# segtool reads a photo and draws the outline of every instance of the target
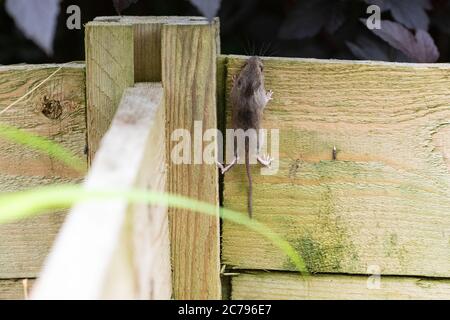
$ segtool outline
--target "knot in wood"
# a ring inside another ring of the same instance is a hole
[[[55,120],[60,118],[62,114],[63,110],[62,106],[59,100],[49,99],[46,97],[44,97],[43,106],[41,111],[43,115],[50,119]]]

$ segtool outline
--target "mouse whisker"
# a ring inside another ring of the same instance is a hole
[[[265,56],[270,56],[270,52],[271,53],[273,49],[272,44],[273,46],[273,42],[271,42],[273,41],[269,42],[267,47],[266,48],[266,49],[263,54]]]
[[[280,52],[279,47],[278,45],[278,47],[273,43],[272,43],[273,45],[267,53],[267,56],[274,56]]]
[[[247,55],[248,57],[250,48],[249,38],[247,37],[245,41],[244,46],[245,55]]]
[[[267,47],[266,48],[266,49],[263,53],[263,54],[265,57],[270,50],[272,45],[272,42],[269,42]]]
[[[264,52],[268,49],[266,49],[266,44],[267,43],[263,42],[260,49],[259,56],[264,56]]]

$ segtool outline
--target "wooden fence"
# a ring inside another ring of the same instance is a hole
[[[34,299],[112,299],[123,298],[146,299],[169,299],[171,295],[170,253],[167,208],[158,206],[154,207],[145,204],[129,205],[124,201],[93,202],[77,205],[71,212],[64,225],[48,260],[41,279],[37,282]],[[103,139],[84,184],[85,188],[89,190],[115,189],[119,190],[138,189],[148,189],[161,192],[165,191],[166,175],[165,142],[163,93],[161,85],[141,84],[134,88],[126,89],[121,103],[116,113],[110,129]]]
[[[264,177],[254,170],[254,217],[286,237],[303,257],[310,271],[325,276],[313,277],[307,291],[298,277],[278,271],[295,271],[294,267],[280,251],[262,237],[239,226],[224,221],[222,245],[222,263],[241,270],[260,270],[232,278],[232,298],[240,298],[373,298],[449,298],[450,252],[450,66],[304,60],[292,59],[266,59],[265,64],[266,86],[275,92],[274,99],[266,111],[264,128],[280,128],[279,173]],[[242,168],[226,175],[224,189],[224,206],[245,212],[245,175]],[[227,60],[228,88],[231,82],[230,76],[238,71],[244,59],[230,56]],[[366,275],[379,272],[382,276],[381,290],[367,290],[367,281],[372,281]],[[333,160],[333,147],[337,148],[337,159]],[[269,274],[265,270],[277,271]]]
[[[266,87],[274,91],[274,98],[265,113],[264,128],[279,129],[279,170],[275,175],[263,176],[254,168],[254,217],[287,239],[302,256],[313,276],[306,282],[300,278],[286,256],[262,237],[226,220],[219,228],[219,218],[159,207],[132,206],[120,201],[79,205],[72,209],[57,239],[33,293],[33,298],[104,298],[247,299],[260,298],[281,299],[450,298],[450,64],[425,65],[276,58],[265,58]],[[103,187],[141,187],[180,194],[218,205],[221,191],[225,207],[245,212],[247,191],[243,165],[233,169],[220,184],[215,165],[174,165],[169,158],[173,145],[170,136],[174,129],[182,128],[194,131],[194,121],[201,121],[203,128],[227,128],[230,107],[228,99],[232,76],[238,72],[246,57],[220,55],[219,24],[194,17],[104,17],[86,26],[86,64],[65,64],[46,84],[38,85],[61,66],[34,66],[0,67],[0,111],[34,87],[33,93],[2,115],[1,121],[53,139],[85,159],[90,168],[84,186],[88,189]],[[0,298],[23,298],[22,279],[37,277],[64,215],[60,213],[0,227]],[[82,177],[60,163],[0,139],[0,191],[15,191],[39,185],[72,181],[77,183]]]
[[[84,64],[73,63],[64,65],[16,66],[0,66],[0,109],[2,110],[33,89],[32,93],[1,115],[0,121],[56,141],[80,158],[85,160],[86,130],[85,73]],[[38,273],[64,218],[64,213],[62,212],[7,225],[0,225],[0,298],[23,298],[22,278],[30,279],[30,285]],[[26,147],[17,145],[0,137],[0,192],[10,192],[57,183],[81,182],[84,175],[47,156],[35,152]],[[61,67],[62,67],[50,80],[41,85],[39,85]]]

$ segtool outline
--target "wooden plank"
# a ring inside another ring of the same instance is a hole
[[[27,286],[25,289],[24,283],[24,279],[8,279],[4,280],[0,280],[0,300],[22,300],[26,299],[29,291],[32,287],[34,283],[34,279],[27,279]]]
[[[242,274],[232,278],[232,299],[237,300],[446,300],[450,299],[450,280],[412,277],[397,277],[385,276],[378,279],[363,276],[341,275],[318,275],[310,277],[308,281],[303,280],[297,273],[259,272],[252,274]]]
[[[86,52],[87,118],[88,142],[88,160],[90,165],[98,148],[102,137],[109,128],[112,120],[122,97],[123,91],[134,84],[134,39],[133,35],[134,31],[133,26],[125,23],[103,22],[94,21],[87,24],[85,40]]]
[[[130,205],[124,200],[83,203],[73,208],[64,225],[33,293],[34,299],[169,299],[171,295],[171,278],[169,236],[167,210],[164,206]],[[140,188],[163,192],[165,188],[165,136],[164,132],[165,120],[163,101],[163,91],[160,84],[141,84],[126,90],[111,127],[102,142],[86,181],[85,188],[89,190]]]
[[[65,212],[60,212],[56,214],[54,213],[39,217],[31,218],[20,222],[3,225],[0,225],[0,279],[6,279],[10,277],[37,277],[45,259],[49,252],[55,238],[66,216]]]
[[[129,24],[133,26],[134,32],[134,66],[135,82],[160,82],[162,79],[161,40],[161,34],[163,25],[177,23],[196,23],[199,21],[207,21],[202,17],[176,16],[109,16],[105,17],[97,17],[94,21],[125,24]]]
[[[424,65],[358,62],[347,62],[265,58],[266,88],[274,90],[274,98],[265,111],[264,128],[279,129],[279,163],[273,163],[280,168],[275,175],[262,176],[257,165],[253,170],[255,219],[266,224],[289,241],[304,258],[311,272],[365,274],[370,265],[379,266],[383,274],[450,277],[450,139],[450,90],[450,65]],[[223,263],[243,269],[295,270],[286,256],[262,237],[239,226],[225,222],[223,229]],[[226,174],[224,195],[226,207],[246,213],[247,182],[243,165]],[[244,61],[244,57],[228,57],[228,89],[231,85],[231,76],[237,73]],[[332,148],[337,147],[337,161],[332,161]]]
[[[84,153],[86,142],[86,134],[85,71],[84,64],[70,63],[62,65],[31,65],[0,67],[0,112],[31,91],[29,95],[0,115],[1,122],[47,138],[60,144],[81,159],[87,159]],[[42,216],[17,223],[0,226],[0,278],[13,278],[36,277],[44,259],[64,218],[62,214]],[[12,192],[50,184],[80,182],[83,174],[48,156],[0,137],[0,192]]]
[[[216,110],[216,64],[217,48],[216,37],[218,25],[200,22],[196,24],[176,24],[163,26],[162,44],[163,74],[167,120],[166,134],[169,138],[175,129],[187,129],[194,138],[195,120],[203,126],[197,134],[201,134],[209,128],[217,129]],[[170,221],[174,291],[174,299],[220,299],[221,294],[220,283],[220,242],[219,217],[205,216],[183,210],[171,210],[169,212]],[[214,164],[187,164],[175,165],[169,158],[168,171],[168,192],[179,194],[214,204],[218,204],[218,174]],[[177,142],[168,138],[167,151],[169,155]]]

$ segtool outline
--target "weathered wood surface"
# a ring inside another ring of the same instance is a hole
[[[87,24],[86,29],[85,43],[86,49],[86,77],[88,148],[88,161],[91,163],[98,148],[102,138],[109,128],[122,97],[123,91],[134,84],[134,30],[132,24],[119,24],[95,21]]]
[[[450,277],[450,135],[450,65],[411,65],[383,63],[349,62],[267,58],[265,62],[266,88],[274,90],[274,100],[270,102],[265,112],[264,127],[270,129],[280,129],[279,171],[275,175],[261,176],[259,168],[253,168],[254,186],[254,217],[285,237],[304,258],[311,272],[364,274],[371,265],[380,266],[382,274]],[[294,270],[293,266],[285,255],[259,235],[239,226],[224,221],[223,234],[223,264],[245,269]],[[247,182],[243,165],[226,174],[224,192],[225,207],[246,212]],[[244,61],[244,57],[228,57],[228,90],[231,85],[231,77],[238,72]],[[332,148],[337,147],[337,161],[332,161]]]
[[[27,279],[27,285],[26,289],[23,283],[24,279],[15,279],[11,280],[7,279],[5,280],[0,280],[0,300],[23,300],[29,297],[29,293],[34,283],[34,279]],[[27,296],[26,294],[27,291]]]
[[[64,225],[33,293],[33,299],[169,299],[171,295],[171,278],[169,236],[167,210],[165,206],[152,206],[145,204],[129,204],[123,199],[92,202],[78,205],[71,211]],[[141,84],[126,90],[111,127],[102,142],[84,186],[88,190],[126,190],[132,188],[152,190],[161,192],[165,190],[166,175],[163,92],[160,84]]]
[[[95,21],[112,25],[132,25],[134,32],[134,81],[160,81],[162,77],[162,49],[173,50],[168,53],[172,62],[176,59],[186,59],[186,61],[178,61],[188,68],[195,68],[195,62],[200,61],[200,67],[196,73],[200,75],[199,92],[196,96],[201,100],[206,99],[206,112],[204,124],[215,129],[216,123],[212,123],[215,110],[215,100],[213,99],[215,82],[210,82],[209,77],[214,77],[213,71],[215,58],[220,46],[219,35],[219,22],[215,20],[213,29],[209,34],[200,33],[200,39],[194,38],[198,36],[193,30],[193,35],[185,39],[181,39],[186,47],[180,57],[178,52],[174,51],[174,47],[163,48],[162,39],[163,28],[167,25],[204,25],[199,28],[207,28],[205,19],[201,17],[98,17]],[[220,288],[218,272],[219,266],[219,235],[218,220],[210,218],[190,218],[191,225],[186,228],[182,227],[177,217],[178,225],[172,227],[173,232],[181,233],[173,236],[172,241],[176,238],[179,244],[172,247],[174,260],[180,261],[174,264],[174,294],[176,298],[220,298]],[[193,85],[192,90],[196,90],[195,78],[178,79],[180,70],[173,66],[166,64],[165,72],[170,74],[177,87],[169,87],[177,90],[183,85]],[[168,112],[175,119],[180,112],[180,107],[186,109],[190,113],[197,115],[188,121],[202,120],[201,110],[204,106],[191,107],[191,100],[185,105],[175,105],[172,99],[170,108],[177,108]],[[217,203],[217,187],[212,179],[205,182],[208,191],[212,187],[213,192],[205,196],[209,202]],[[187,241],[188,234],[182,236],[181,232],[192,232],[191,228],[195,228],[201,225],[201,231],[196,230],[197,238]],[[189,124],[182,119],[177,122],[170,121],[172,128],[190,128]],[[190,61],[190,55],[196,54],[194,44],[205,43],[198,57]],[[201,180],[213,171],[209,165],[206,173],[201,173],[203,167],[197,166],[199,171],[193,170],[201,175],[195,178]],[[206,277],[195,271],[199,265],[209,271],[204,273]],[[171,97],[178,95],[182,100],[190,98],[181,95],[185,92],[171,92]],[[209,239],[209,243],[198,245],[197,240],[205,238]],[[194,283],[200,281],[192,290],[190,280]],[[189,271],[185,273],[183,268],[188,264]],[[205,88],[203,84],[207,82],[210,86]],[[186,253],[181,253],[187,247]],[[207,40],[213,42],[205,44]],[[192,259],[191,263],[185,259]],[[169,181],[175,181],[173,177]],[[174,37],[179,36],[174,33]],[[198,249],[194,250],[195,245]]]
[[[161,33],[163,24],[172,21],[182,19],[182,17],[137,17],[124,16],[120,17],[99,17],[95,19],[95,21],[106,22],[117,24],[128,24],[133,26],[134,42],[134,76],[135,82],[160,82],[162,78],[161,55]]]
[[[101,139],[108,129],[120,101],[123,90],[137,82],[160,82],[162,78],[161,45],[161,39],[162,25],[170,23],[195,23],[206,20],[201,17],[140,17],[125,16],[121,17],[99,17],[86,25],[86,59],[87,109],[88,137],[89,151],[88,155],[89,163],[92,161]]]
[[[134,32],[134,74],[135,82],[160,82],[162,79],[162,65],[161,54],[162,50],[161,35],[163,25],[168,24],[185,23],[183,24],[195,23],[206,20],[202,17],[166,16],[147,16],[143,17],[139,16],[112,16],[110,17],[97,17],[94,21],[123,25],[132,25]]]
[[[29,92],[34,90],[32,93],[0,115],[1,122],[47,138],[60,144],[81,159],[87,159],[84,153],[86,142],[86,134],[85,71],[84,64],[70,63],[62,65],[42,65],[6,66],[0,67],[0,112]],[[44,259],[64,218],[63,213],[35,218],[22,222],[0,226],[0,278],[13,278],[36,277]],[[53,159],[47,155],[36,152],[28,147],[19,145],[0,137],[0,192],[17,191],[50,184],[77,182],[81,181],[83,173],[74,170],[63,163]],[[50,78],[48,78],[61,67],[63,67]]]
[[[232,278],[232,299],[237,300],[433,300],[448,300],[450,296],[450,280],[439,280],[427,278],[407,277],[396,277],[386,276],[379,279],[364,276],[330,275],[318,275],[310,277],[308,281],[303,280],[298,274],[273,272],[259,272],[252,274],[242,274]]]
[[[43,216],[32,218],[19,222],[4,225],[0,225],[0,279],[31,277],[37,277],[45,259],[49,252],[55,238],[65,218],[65,212],[61,212],[57,214],[50,214]]]
[[[162,80],[161,55],[161,39],[162,23],[138,23],[134,25],[134,34],[135,42],[134,46],[135,62],[135,82],[159,82]]]
[[[217,48],[216,39],[218,25],[199,22],[195,24],[184,24],[164,25],[162,33],[163,81],[167,119],[166,133],[168,137],[167,154],[170,155],[173,149],[179,142],[170,140],[175,129],[188,129],[194,143],[194,129],[196,120],[201,126],[200,130],[201,137],[207,129],[217,128],[216,111],[216,68]],[[170,222],[174,291],[174,299],[221,299],[220,279],[220,238],[219,217],[206,216],[184,210],[169,209]],[[192,164],[176,164],[168,158],[168,192],[190,197],[213,204],[218,204],[218,174],[215,164],[207,164],[194,158],[199,155],[192,154]]]

